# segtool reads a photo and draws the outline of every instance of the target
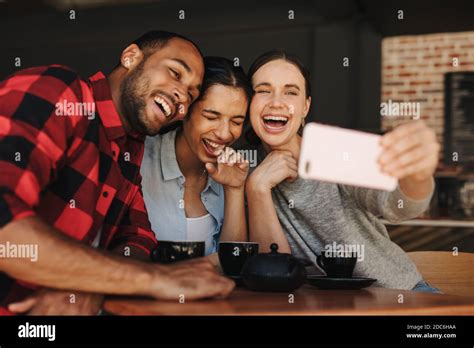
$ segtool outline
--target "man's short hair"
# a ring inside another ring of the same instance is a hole
[[[132,42],[135,44],[143,51],[146,57],[151,54],[156,50],[163,48],[171,39],[178,38],[190,42],[198,51],[202,58],[203,57],[202,53],[197,44],[190,39],[177,33],[165,31],[154,30],[147,32]]]
[[[153,53],[158,50],[164,47],[171,39],[178,38],[189,42],[196,48],[200,55],[202,59],[204,59],[201,51],[195,42],[188,38],[182,35],[172,32],[155,30],[153,31],[149,31],[144,34],[132,42],[132,44],[135,44],[143,51],[145,60]],[[121,64],[120,59],[118,63],[113,69],[115,69],[122,65]]]

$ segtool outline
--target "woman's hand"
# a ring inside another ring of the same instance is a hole
[[[399,179],[404,179],[415,182],[421,182],[430,180],[436,169],[438,162],[438,157],[440,146],[437,141],[435,132],[427,126],[423,121],[419,120],[401,125],[397,127],[392,131],[384,135],[381,139],[381,144],[383,147],[383,151],[379,158],[382,171],[390,175]]]
[[[267,156],[251,175],[249,181],[253,187],[259,190],[263,190],[268,191],[283,181],[286,180],[290,182],[296,180],[298,170],[297,163],[290,151],[282,150],[274,150],[267,155]]]
[[[381,140],[383,150],[379,160],[383,172],[384,172],[399,179],[399,186],[404,193],[411,198],[419,200],[427,198],[432,194],[434,187],[433,175],[436,169],[438,162],[438,157],[440,146],[436,139],[435,132],[431,129],[422,121],[417,121],[401,125],[383,136]]]
[[[206,163],[206,169],[213,180],[225,186],[232,188],[243,188],[249,171],[249,162],[243,159],[241,155],[233,149],[227,146],[222,153],[218,156],[217,164],[211,163]]]

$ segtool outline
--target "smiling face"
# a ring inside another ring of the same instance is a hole
[[[240,88],[233,87],[217,84],[210,87],[206,92],[204,98],[198,101],[194,104],[189,117],[185,119],[183,126],[183,135],[190,149],[198,158],[203,163],[211,162],[215,163],[219,154],[225,147],[230,145],[239,138],[242,132],[243,124],[247,110],[248,101],[245,92]]]
[[[282,146],[289,143],[296,136],[303,119],[307,115],[311,101],[310,97],[306,97],[304,77],[296,66],[282,59],[278,59],[266,63],[257,70],[252,77],[252,84],[254,91],[254,95],[251,101],[250,108],[250,119],[253,129],[258,137],[265,143],[274,148]]]
[[[120,89],[120,98],[121,110],[129,125],[132,129],[146,135],[152,136],[157,134],[161,127],[173,121],[183,119],[190,105],[198,96],[204,73],[204,69],[202,57],[192,43],[179,38],[172,38],[166,45],[152,53],[145,60],[141,52],[141,60],[136,52],[138,48],[135,44],[128,47],[122,55],[122,61],[129,62],[134,65],[123,79]],[[135,63],[138,58],[139,62]]]

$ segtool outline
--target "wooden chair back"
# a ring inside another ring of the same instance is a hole
[[[452,252],[430,251],[422,251],[420,252],[409,252],[408,255],[414,262],[426,281],[433,286],[438,288],[445,294],[474,297],[474,253],[464,253],[460,252],[455,256]]]

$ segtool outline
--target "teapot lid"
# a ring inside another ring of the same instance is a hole
[[[292,260],[295,260],[302,264],[305,267],[314,265],[313,264],[313,263],[307,259],[302,257],[296,257],[290,254],[286,253],[279,253],[278,250],[278,244],[273,242],[270,246],[271,251],[269,253],[265,253],[262,255],[275,256],[283,256],[287,257]]]
[[[275,259],[275,258],[284,259],[293,258],[292,254],[278,252],[279,247],[277,243],[272,243],[270,246],[270,251],[267,253],[260,253],[253,256],[255,256],[259,259],[263,258],[264,259],[270,258]]]
[[[291,255],[289,254],[283,253],[279,253],[278,250],[279,247],[277,243],[272,243],[270,246],[270,252],[266,254],[269,255],[273,255],[271,256],[280,255]]]

